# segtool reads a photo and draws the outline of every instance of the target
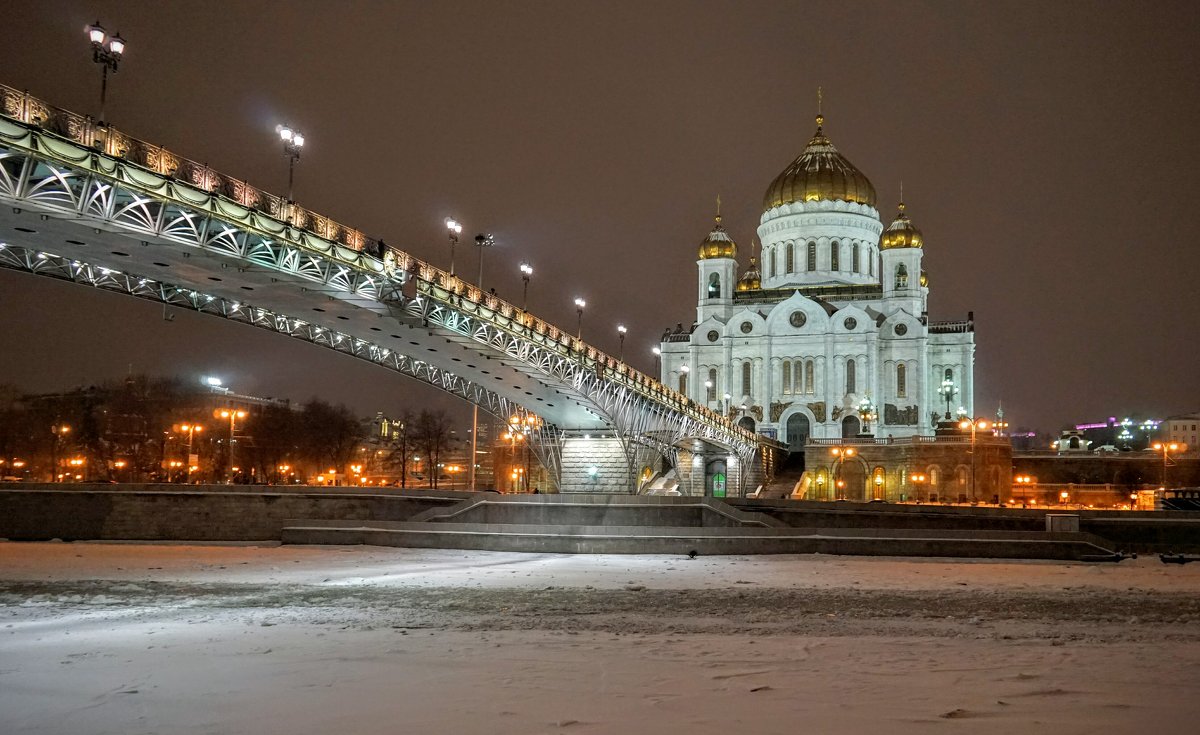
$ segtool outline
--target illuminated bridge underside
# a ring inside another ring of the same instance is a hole
[[[744,463],[752,461],[758,447],[755,436],[564,332],[465,282],[395,250],[386,261],[314,233],[312,213],[305,213],[306,228],[294,226],[291,204],[252,208],[221,194],[208,176],[186,182],[106,153],[115,131],[92,147],[81,143],[97,133],[89,122],[65,127],[82,132],[64,137],[40,129],[33,99],[2,88],[5,115],[0,118],[0,233],[0,265],[206,313],[288,335],[381,365],[463,398],[501,418],[526,410],[544,419],[535,446],[547,468],[562,471],[562,441],[577,433],[609,431],[621,441],[631,477],[654,453],[674,460],[677,447],[707,446],[737,455]],[[332,231],[326,219],[316,229]]]

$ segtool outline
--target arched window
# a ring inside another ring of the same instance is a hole
[[[954,377],[954,373],[952,368],[946,368],[944,372],[944,380],[953,382]]]
[[[774,278],[777,274],[777,248],[772,247],[769,257],[770,267],[770,277]]]
[[[903,362],[896,365],[896,396],[901,398],[906,397],[906,366]]]
[[[895,274],[895,289],[903,289],[907,288],[908,280],[908,275],[906,266],[904,264],[900,264],[896,267]]]
[[[752,369],[751,362],[748,360],[742,363],[742,396],[752,396],[752,391],[751,373]]]
[[[846,366],[846,394],[852,394],[856,392],[856,361],[852,359],[847,361]]]
[[[716,401],[717,391],[717,370],[714,368],[710,368],[708,372],[707,389],[707,396],[706,400],[710,403]]]
[[[937,487],[939,483],[940,469],[938,466],[934,465],[929,468],[927,473],[929,485],[933,488]]]
[[[792,363],[788,360],[782,361],[781,384],[782,393],[787,394],[792,394]]]
[[[785,272],[789,274],[794,273],[794,243],[787,243],[785,246],[786,250],[785,265],[786,265]]]
[[[807,271],[812,272],[817,270],[816,257],[816,252],[817,248],[815,242],[809,242],[807,245]]]
[[[804,392],[807,394],[811,394],[815,393],[815,385],[814,374],[815,372],[813,360],[809,359],[805,364],[804,378],[805,386]]]
[[[852,262],[852,271],[856,274],[861,273],[860,258],[860,246],[856,244],[851,244]]]
[[[686,397],[687,393],[687,373],[680,373],[678,380],[678,392]]]
[[[835,271],[840,271],[840,244],[836,241],[832,241],[830,244],[830,270]]]
[[[868,267],[870,276],[875,276],[875,258],[873,250],[868,245],[868,250],[867,254],[868,258]]]
[[[720,298],[721,292],[720,281],[720,277],[718,273],[711,273],[708,282],[708,298]]]

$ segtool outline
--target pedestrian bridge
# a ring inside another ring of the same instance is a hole
[[[674,467],[684,492],[702,493],[713,465],[728,475],[731,496],[762,475],[762,458],[773,444],[548,322],[468,282],[331,219],[87,117],[59,109],[16,89],[0,87],[0,266],[187,309],[287,335],[376,364],[465,399],[497,417],[534,416],[531,446],[565,492],[636,492],[666,467]]]

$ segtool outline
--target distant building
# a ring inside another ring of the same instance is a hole
[[[1200,412],[1169,417],[1162,423],[1160,436],[1163,441],[1181,443],[1188,445],[1186,451],[1190,453],[1200,453]]]

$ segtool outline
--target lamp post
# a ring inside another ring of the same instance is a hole
[[[1013,478],[1016,485],[1020,488],[1021,491],[1023,506],[1025,501],[1031,499],[1028,492],[1036,482],[1036,478],[1029,475],[1018,475]]]
[[[658,347],[653,347],[651,351],[655,359],[655,380],[661,380],[661,349]]]
[[[477,284],[480,289],[483,290],[483,257],[484,249],[495,245],[495,241],[493,235],[489,233],[482,233],[475,236],[475,245],[477,246],[479,255],[479,272]]]
[[[119,33],[109,36],[98,21],[85,29],[92,46],[94,62],[102,65],[101,107],[99,121],[99,126],[105,126],[107,79],[110,69],[114,74],[118,69],[126,44]]]
[[[529,284],[533,271],[532,266],[527,262],[521,262],[519,267],[523,283],[523,294],[522,311],[527,311],[528,292]]]
[[[586,301],[579,297],[574,298],[574,304],[576,307],[578,317],[577,322],[577,339],[581,339],[582,329],[582,321],[584,310],[586,306]]]
[[[1156,442],[1151,446],[1154,450],[1162,452],[1163,458],[1162,473],[1161,482],[1164,489],[1167,487],[1167,472],[1169,457],[1169,452],[1175,452],[1180,450],[1183,445],[1175,442],[1166,443],[1164,442]]]
[[[835,447],[831,449],[831,454],[836,458],[832,464],[830,470],[830,475],[835,481],[838,496],[844,488],[845,484],[838,471],[845,459],[856,456],[857,450],[853,447]],[[835,499],[845,499],[836,496]]]
[[[192,463],[192,456],[193,440],[195,432],[203,432],[204,428],[202,425],[185,423],[176,427],[176,430],[182,433],[187,433],[188,438],[187,443],[187,454],[185,462],[186,470],[186,474],[185,479],[190,479]]]
[[[681,391],[685,397],[689,397],[690,389],[690,381],[688,380],[690,373],[690,366],[685,364],[680,366],[680,371],[683,377],[683,391]]]
[[[235,424],[236,420],[244,418],[248,415],[245,410],[229,408],[231,409],[222,409],[217,412],[217,417],[229,420],[228,459],[231,466],[234,458],[233,445],[235,434]]]
[[[71,429],[70,425],[60,424],[56,424],[51,426],[51,431],[53,436],[52,447],[52,482],[56,482],[60,481],[58,469],[58,459],[59,443],[65,435],[70,433]]]
[[[942,383],[938,391],[944,399],[946,403],[945,421],[951,420],[951,403],[957,392],[955,385],[952,379],[946,378]]]
[[[926,475],[918,472],[910,474],[910,479],[916,487],[915,493],[917,502],[920,503],[922,494],[921,486],[925,484],[928,479]]]
[[[709,397],[712,392],[714,384],[711,380],[704,380],[704,386],[706,390],[705,395],[705,405],[707,406],[710,402]]]
[[[458,242],[458,237],[462,230],[462,225],[450,216],[445,219],[445,224],[447,228],[450,246],[450,275],[455,275],[455,248]]]
[[[619,340],[619,345],[618,358],[619,362],[623,362],[623,347],[627,329],[624,325],[618,325],[617,329]]]
[[[970,489],[972,501],[976,501],[976,468],[975,451],[977,431],[984,431],[988,429],[990,425],[989,421],[985,419],[972,417],[970,418],[965,417],[959,421],[959,428],[965,430],[970,428],[970,447],[969,452],[971,456],[971,463],[970,467],[971,479]]]
[[[724,393],[723,397],[724,401],[724,413],[728,418],[729,412],[729,407],[730,401],[732,397],[730,393]]]
[[[870,434],[870,428],[871,424],[877,417],[876,408],[870,400],[868,396],[864,396],[860,401],[857,408],[862,424],[862,434]]]
[[[289,162],[288,189],[288,202],[293,203],[294,177],[294,166],[300,158],[301,151],[305,143],[305,137],[287,125],[279,125],[276,129],[280,137],[285,154],[288,158]]]

